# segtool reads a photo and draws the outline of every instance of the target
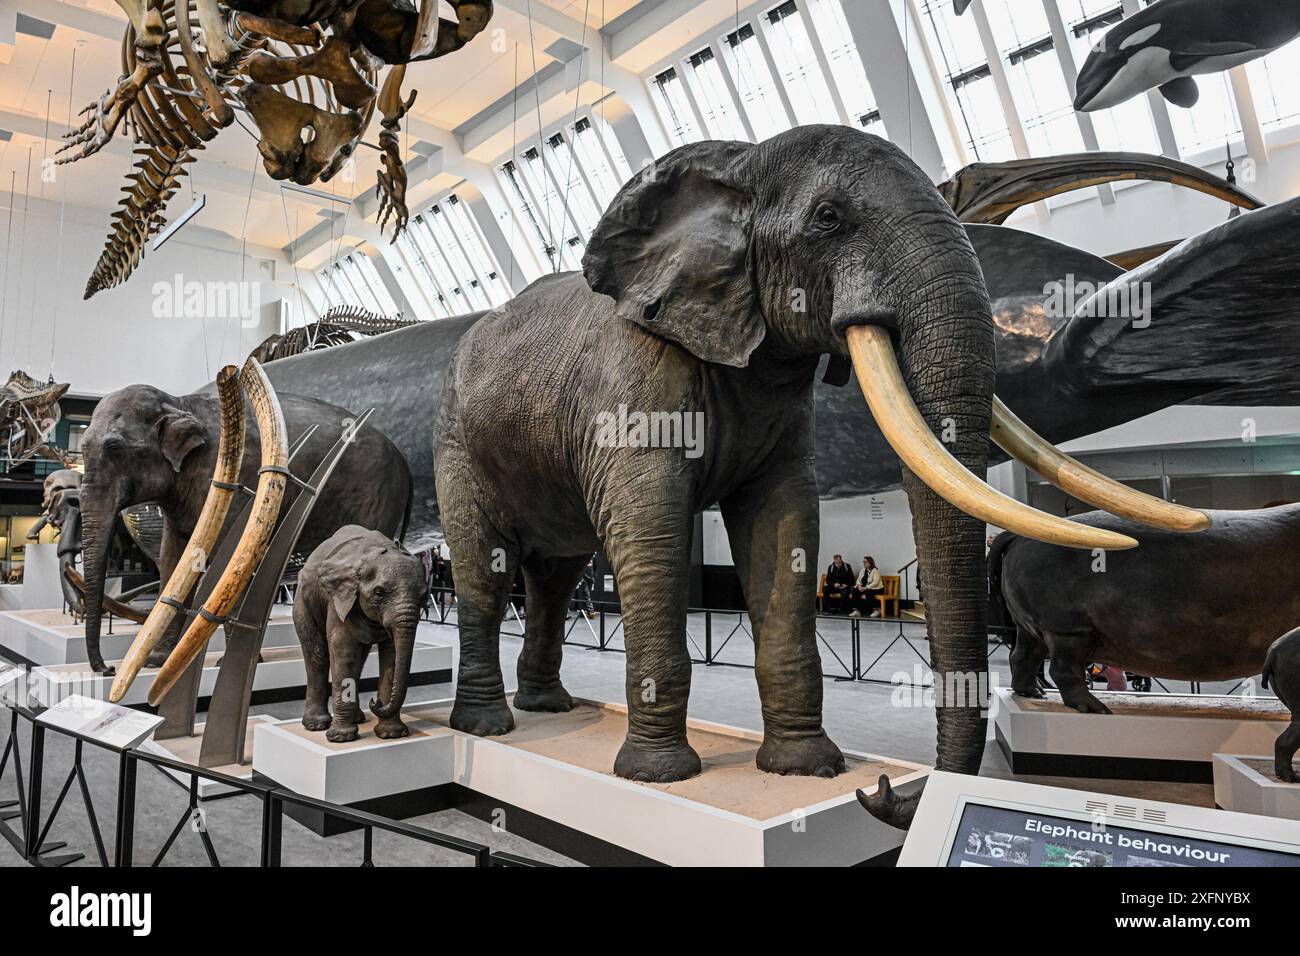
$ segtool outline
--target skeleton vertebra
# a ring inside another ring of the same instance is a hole
[[[292,329],[285,333],[269,336],[249,355],[261,363],[265,363],[316,349],[348,343],[361,336],[374,335],[415,324],[420,320],[404,318],[400,312],[394,316],[379,315],[353,306],[334,306],[317,322]]]
[[[381,229],[393,218],[393,240],[407,224],[406,177],[398,147],[397,128],[414,99],[401,100],[400,89],[406,63],[437,57],[460,48],[484,29],[492,14],[492,0],[446,0],[458,14],[455,22],[437,17],[438,0],[434,0],[360,0],[116,0],[130,18],[122,48],[123,75],[117,86],[82,111],[84,123],[69,132],[60,163],[77,161],[102,149],[124,123],[137,144],[137,162],[104,250],[88,282],[85,297],[125,281],[138,263],[147,241],[165,225],[163,213],[195,151],[234,121],[235,109],[247,109],[259,127],[259,147],[268,175],[303,185],[331,179],[351,157],[379,102],[384,120],[378,146],[383,167],[378,176]],[[378,72],[385,64],[395,66],[378,94]]]

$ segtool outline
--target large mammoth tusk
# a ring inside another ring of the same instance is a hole
[[[206,646],[214,631],[238,600],[265,555],[278,518],[288,475],[288,454],[286,430],[279,402],[260,364],[251,357],[244,366],[241,379],[253,407],[261,435],[261,465],[256,493],[244,531],[230,560],[205,603],[163,666],[150,689],[149,703],[156,706]]]
[[[243,395],[239,381],[239,369],[227,365],[218,373],[217,382],[221,413],[219,446],[210,489],[189,541],[163,591],[118,668],[109,696],[110,702],[118,702],[123,698],[150,654],[166,632],[204,569],[220,534],[236,491],[245,445],[245,419]]]
[[[858,380],[877,425],[900,458],[922,481],[951,504],[969,515],[1030,538],[1062,546],[1086,549],[1122,550],[1138,546],[1131,537],[1046,514],[997,492],[959,463],[932,433],[911,398],[902,377],[887,330],[876,326],[851,326],[847,331],[847,340]]]
[[[1083,501],[1109,512],[1147,525],[1180,532],[1195,532],[1209,528],[1210,518],[1205,513],[1156,498],[1128,487],[1086,466],[1058,449],[1027,426],[996,396],[993,401],[991,432],[992,439],[1009,454],[1062,490]]]

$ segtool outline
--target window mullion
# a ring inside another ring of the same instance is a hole
[[[696,98],[692,83],[688,79],[693,71],[687,58],[683,58],[675,64],[683,92],[692,111],[697,128],[702,133],[704,138],[708,138],[713,135],[705,121],[702,111]]]
[[[598,217],[603,214],[604,206],[585,168],[576,145],[577,136],[576,129],[565,128],[558,133],[565,141],[570,161],[586,188]]]
[[[760,16],[754,31],[757,42],[773,81],[773,85],[787,117],[787,127],[792,128],[799,125],[783,79],[771,50],[767,33],[770,28],[770,24],[764,22],[766,18]]]
[[[1004,116],[1016,155],[1024,160],[1031,157],[1022,121],[1014,100],[1004,63],[985,10],[981,4],[973,4],[969,11],[973,15],[984,50],[988,67],[1003,110]]]
[[[806,8],[806,2],[798,2],[795,7],[802,22],[833,103],[841,124],[856,127],[856,123],[852,121],[846,108],[828,58],[809,12]]]
[[[475,261],[475,257],[470,255],[452,218],[450,210],[452,206],[449,202],[444,208],[445,224],[453,240],[459,249],[463,258],[486,302],[489,309],[494,306],[489,288],[489,282],[486,276],[492,269],[481,272]]]
[[[1073,46],[1059,8],[1059,0],[1041,0],[1050,27],[1059,63],[1066,82],[1067,91],[1076,91],[1078,71]],[[1100,145],[1092,117],[1075,109],[1074,114],[1085,148],[1090,151],[1099,151]],[[1104,182],[1095,188],[1103,205],[1113,205],[1115,201],[1113,186]]]
[[[1258,163],[1268,163],[1268,148],[1256,106],[1248,74],[1244,65],[1228,70],[1228,76],[1238,117],[1241,123],[1246,153]]]
[[[1176,159],[1180,158],[1181,153],[1164,98],[1157,90],[1149,90],[1145,94],[1149,103],[1153,120],[1156,128],[1161,150],[1164,155]],[[1122,0],[1125,19],[1141,12],[1142,8],[1138,0]]]
[[[560,243],[555,238],[550,220],[545,215],[545,210],[541,201],[532,185],[523,165],[528,161],[521,156],[515,162],[515,171],[517,181],[528,196],[534,212],[534,220],[540,217],[544,221],[545,231],[542,237],[543,243],[549,246],[552,251],[547,255],[549,267],[552,272],[558,271],[560,252]]]
[[[425,270],[442,299],[445,308],[449,315],[453,316],[457,314],[455,298],[450,288],[445,287],[434,266],[434,260],[435,250],[430,248],[430,241],[433,237],[431,228],[423,217],[427,212],[420,217],[419,222],[414,224],[416,228],[409,230],[423,261]]]
[[[710,44],[709,47],[713,54],[716,63],[726,85],[728,93],[734,104],[737,114],[749,140],[757,143],[757,138],[752,124],[740,96],[735,79],[728,68],[728,60],[724,55],[720,44]],[[730,61],[737,63],[737,69],[739,61],[737,57],[733,56]]]

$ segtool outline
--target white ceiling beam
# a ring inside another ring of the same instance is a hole
[[[17,11],[50,23],[118,42],[122,39],[127,21],[126,13],[116,8],[113,13],[104,13],[61,0],[16,0]]]

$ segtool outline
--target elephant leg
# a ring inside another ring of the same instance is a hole
[[[386,639],[379,643],[378,650],[380,668],[379,701],[391,701],[396,664],[396,650],[392,640]],[[400,713],[390,718],[380,718],[376,728],[376,736],[382,739],[394,739],[409,736],[410,730],[401,719]]]
[[[626,644],[625,688],[629,723],[628,733],[615,761],[614,774],[629,779],[653,782],[674,782],[697,775],[701,769],[700,758],[687,741],[686,722],[691,670],[686,634],[691,518],[685,495],[656,507],[654,493],[631,487],[621,497],[627,512],[612,518],[602,534],[618,582]]]
[[[169,581],[176,566],[183,557],[189,539],[177,535],[171,522],[164,519],[164,530],[160,544],[158,567],[161,582]],[[147,658],[145,667],[160,667],[164,664],[181,637],[187,622],[186,614],[177,614]],[[193,594],[186,598],[187,610],[192,603]]]
[[[1041,638],[1022,627],[1016,627],[1016,642],[1010,656],[1010,662],[1013,692],[1019,696],[1031,698],[1041,698],[1046,696],[1039,684],[1039,676],[1042,665],[1047,655],[1046,648]]]
[[[1093,642],[1089,635],[1077,634],[1068,635],[1052,634],[1045,636],[1050,646],[1051,658],[1049,668],[1050,675],[1066,705],[1082,713],[1109,714],[1110,710],[1097,698],[1093,695],[1084,676],[1086,669],[1092,658]]]
[[[526,629],[524,646],[517,662],[517,690],[512,701],[515,707],[523,711],[566,712],[573,708],[573,700],[561,683],[560,673],[567,612],[588,556],[524,562],[523,570],[526,588]]]
[[[823,677],[815,630],[819,517],[816,480],[810,465],[798,462],[757,477],[722,502],[722,511],[753,626],[757,678],[764,722],[764,738],[755,760],[759,769],[771,773],[831,777],[847,769],[841,751],[827,736],[822,725]]]
[[[302,648],[306,675],[306,697],[302,724],[309,731],[321,731],[328,729],[331,723],[330,704],[331,692],[329,658],[325,632],[320,623],[307,607],[308,601],[295,601],[292,612],[295,629]]]
[[[458,600],[459,658],[455,702],[448,722],[454,729],[480,736],[501,735],[513,729],[514,719],[506,698],[500,662],[500,627],[510,595],[518,561],[517,548],[492,529],[485,515],[471,504],[473,520],[466,522],[463,514],[444,513],[446,535],[456,566],[455,583]],[[446,500],[441,493],[448,475],[439,473],[440,500]]]
[[[1300,748],[1300,717],[1292,722],[1286,730],[1282,732],[1275,744],[1275,772],[1280,781],[1290,783],[1297,783],[1297,777],[1292,764],[1295,754]]]
[[[329,633],[330,661],[333,680],[333,718],[325,737],[332,742],[345,742],[357,739],[359,735],[358,725],[365,720],[359,705],[359,686],[361,673],[370,646],[355,640],[346,625],[331,623]]]

